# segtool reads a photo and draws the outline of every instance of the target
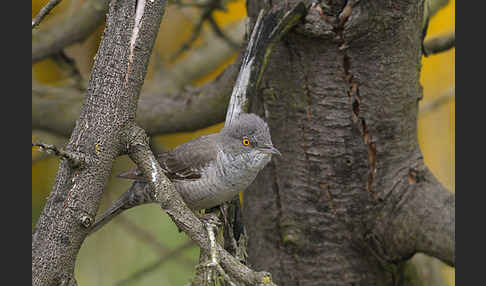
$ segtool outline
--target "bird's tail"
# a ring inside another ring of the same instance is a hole
[[[122,212],[133,207],[144,204],[149,203],[155,202],[152,190],[148,184],[144,182],[139,181],[135,181],[129,189],[106,211],[97,218],[93,224],[90,229],[90,234],[94,233],[110,221],[116,216]]]

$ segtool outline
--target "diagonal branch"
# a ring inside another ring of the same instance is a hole
[[[218,0],[210,0],[205,3],[193,3],[187,4],[177,0],[176,4],[181,7],[189,6],[201,8],[201,15],[196,24],[194,28],[190,39],[186,42],[171,56],[171,60],[174,60],[184,52],[190,49],[193,43],[194,43],[201,33],[203,25],[205,21],[209,21],[211,27],[216,34],[218,36],[222,39],[233,49],[237,50],[240,46],[230,38],[226,36],[217,24],[214,19],[212,15],[214,11],[219,10],[226,10],[225,2]]]
[[[179,246],[173,250],[162,256],[156,261],[150,264],[145,266],[141,269],[128,277],[120,281],[115,284],[117,286],[127,285],[131,285],[137,280],[150,273],[158,268],[166,262],[180,254],[187,249],[188,249],[194,245],[193,241],[189,241]]]
[[[450,90],[443,94],[439,96],[422,103],[419,110],[419,116],[423,116],[435,110],[443,105],[455,100],[455,87],[452,87]]]
[[[168,259],[178,254],[177,253],[169,254],[175,252],[160,242],[154,234],[146,230],[126,217],[122,215],[118,217],[116,222],[120,224],[129,233],[145,243],[151,245],[153,249],[159,252],[161,257],[159,261],[159,266],[165,262],[165,260],[161,258],[165,257]],[[177,257],[179,262],[183,263],[185,267],[192,267],[194,262],[190,259],[183,257]],[[184,244],[184,250],[190,246],[194,245],[193,241],[189,241]]]
[[[455,266],[455,194],[444,188],[431,173],[427,170],[423,177],[423,182],[418,184],[416,191],[416,195],[410,201],[404,210],[417,224],[413,226],[416,237],[416,251],[424,253],[428,255],[439,259],[451,266]]]
[[[33,30],[36,26],[40,24],[40,23],[47,14],[56,6],[62,1],[60,0],[50,0],[39,12],[33,20],[32,18],[32,28]]]
[[[223,31],[216,22],[212,14],[208,18],[208,20],[212,29],[217,36],[225,41],[231,48],[235,49],[235,50],[240,48],[241,45],[235,42],[229,37]]]

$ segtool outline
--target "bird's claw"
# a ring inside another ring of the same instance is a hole
[[[232,281],[230,277],[226,274],[224,270],[221,266],[218,261],[216,245],[216,239],[215,230],[217,231],[218,226],[224,225],[219,218],[222,212],[218,211],[201,214],[197,214],[197,215],[204,225],[206,229],[208,235],[209,243],[209,249],[205,251],[206,253],[207,261],[202,262],[196,266],[196,269],[203,270],[202,268],[207,268],[208,271],[206,276],[209,281],[214,269],[217,273],[227,281],[229,285],[233,286],[235,285]]]
[[[219,218],[219,213],[215,213],[211,212],[211,213],[198,214],[199,219],[204,223],[206,224],[206,227],[208,227],[208,225],[212,227],[217,227],[222,225],[222,223],[220,219]]]

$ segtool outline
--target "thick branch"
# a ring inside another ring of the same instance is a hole
[[[436,15],[437,12],[441,9],[445,7],[450,1],[448,0],[426,0],[424,4],[424,9],[429,18],[431,18]]]
[[[98,27],[104,22],[109,0],[88,0],[79,10],[78,12],[69,17],[66,17],[54,25],[50,27],[37,30],[32,32],[32,62],[33,64],[49,56],[56,54],[66,47],[83,40],[87,37]]]
[[[32,85],[32,128],[49,131],[58,135],[65,136],[69,136],[74,129],[76,121],[79,117],[82,105],[85,99],[85,93],[77,88],[73,87],[57,87],[38,84],[33,82]]]
[[[395,261],[409,258],[418,251],[441,260],[451,266],[455,266],[455,195],[443,187],[423,163],[420,158],[417,167],[411,167],[407,170],[403,169],[397,178],[392,191],[393,195],[387,195],[388,199],[387,204],[381,215],[378,216],[376,230],[381,233],[377,246],[381,244],[382,249],[375,249],[377,254],[381,255],[388,261]]]
[[[455,47],[455,32],[453,32],[449,34],[444,36],[439,36],[426,40],[423,45],[424,51],[424,56],[428,56],[434,54],[440,53],[446,51]]]
[[[450,192],[442,186],[430,172],[424,176],[425,180],[421,189],[417,189],[418,194],[409,202],[408,213],[417,223],[416,235],[417,239],[416,244],[416,250],[439,259],[451,266],[455,266],[455,194]]]
[[[239,61],[236,61],[212,82],[197,88],[192,88],[173,94],[166,94],[163,88],[156,83],[149,90],[142,94],[139,101],[136,122],[145,129],[148,134],[152,135],[175,132],[196,130],[216,123],[224,121],[226,109],[234,82],[238,73]],[[32,100],[32,127],[51,131],[60,135],[69,135],[73,128],[78,117],[84,97],[84,92],[77,88],[69,87],[56,87],[40,85],[33,83]]]

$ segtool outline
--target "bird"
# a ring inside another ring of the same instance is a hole
[[[227,201],[231,200],[240,192],[245,190],[254,180],[259,172],[271,161],[272,155],[281,155],[278,149],[273,146],[269,128],[266,122],[257,115],[249,113],[242,113],[228,126],[224,126],[219,133],[204,135],[178,146],[170,151],[159,154],[157,159],[164,173],[172,183],[188,207],[194,211],[216,207]],[[116,177],[135,180],[131,187],[105,212],[96,219],[91,228],[91,233],[95,232],[115,216],[123,211],[138,205],[155,202],[155,198],[150,185],[139,169],[132,169],[121,173]]]

